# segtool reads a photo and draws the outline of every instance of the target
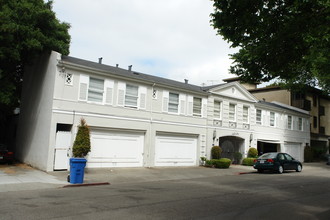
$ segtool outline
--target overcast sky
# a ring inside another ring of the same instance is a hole
[[[208,0],[54,0],[53,8],[58,19],[72,24],[69,32],[71,36],[70,56],[97,62],[99,57],[103,57],[103,63],[114,66],[117,64],[124,69],[133,64],[133,70],[144,73],[182,81],[187,78],[190,83],[197,85],[204,83],[208,85],[222,83],[222,79],[234,77],[227,72],[232,61],[228,55],[237,51],[229,48],[229,44],[222,39],[210,25],[210,14],[213,10],[212,2]]]

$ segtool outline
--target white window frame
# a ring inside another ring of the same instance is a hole
[[[236,117],[237,105],[233,103],[229,103],[229,113],[228,115],[229,121],[236,122]],[[232,111],[231,106],[232,106],[234,107],[234,111]]]
[[[94,77],[89,77],[89,82],[88,89],[87,100],[88,102],[97,103],[101,103],[101,105],[104,101],[104,86],[105,80],[103,79],[98,78]],[[94,88],[91,87],[92,82],[93,80],[102,81],[103,81],[103,84],[102,89]],[[90,96],[91,94],[92,93],[100,94],[101,96],[101,100],[99,101],[94,100],[90,100],[91,98]]]
[[[248,124],[249,124],[249,117],[250,113],[249,115],[250,111],[250,108],[247,106],[243,106],[243,123]],[[246,112],[244,111],[247,110]]]
[[[260,125],[264,124],[263,123],[262,124],[263,118],[262,111],[264,110],[258,109],[256,109],[256,124]],[[258,121],[258,111],[260,111],[260,121]]]
[[[200,117],[202,117],[202,98],[197,97],[193,97],[193,116]],[[197,100],[200,100],[199,104],[198,102],[197,104]]]
[[[276,123],[276,116],[275,112],[270,112],[269,121],[269,126],[271,127],[275,127]],[[274,116],[272,119],[272,114]]]
[[[222,101],[216,100],[214,100],[214,111],[213,109],[214,118],[218,119],[222,119]],[[216,106],[215,102],[216,104],[216,102],[219,103],[219,106]],[[218,113],[218,114],[216,113],[217,111]]]
[[[168,113],[175,114],[179,114],[179,93],[169,92],[168,105]],[[173,98],[171,100],[171,95],[173,96],[173,95],[177,96],[177,102],[174,102]],[[176,111],[174,112],[175,111],[170,111],[170,109],[175,109],[170,107],[175,106],[176,106]]]
[[[139,94],[139,86],[131,84],[127,84],[126,82],[125,97],[124,106],[130,108],[138,108]],[[132,88],[136,89],[136,95],[132,94],[129,94],[128,91],[129,89],[127,88]],[[129,103],[128,102],[130,98],[135,100],[136,105],[132,105]]]
[[[292,130],[293,129],[292,124],[293,126],[293,117],[290,115],[288,115],[287,118],[287,129]]]

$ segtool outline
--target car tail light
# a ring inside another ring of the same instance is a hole
[[[256,159],[254,159],[254,163],[255,163],[259,160]]]
[[[270,163],[273,163],[275,161],[272,159],[267,159],[266,161]]]
[[[13,155],[13,152],[8,152],[8,155]]]

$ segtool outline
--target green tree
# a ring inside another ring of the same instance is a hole
[[[212,25],[223,38],[231,43],[231,47],[239,48],[238,52],[230,55],[234,62],[229,71],[241,77],[242,81],[249,82],[253,82],[268,81],[274,79],[278,79],[287,86],[300,89],[305,85],[314,86],[319,86],[329,93],[330,89],[330,4],[330,0],[268,0],[264,1],[256,0],[213,0],[214,11],[211,15],[211,21]]]
[[[90,131],[88,126],[86,123],[85,119],[81,118],[80,123],[80,124],[78,127],[78,131],[74,142],[72,152],[73,150],[73,157],[80,157],[82,158],[86,156],[90,151],[91,146],[90,143]]]
[[[0,88],[0,106],[9,106],[9,109],[18,106],[19,102],[22,81],[24,73],[24,66],[31,64],[37,57],[46,52],[54,50],[66,55],[69,54],[70,38],[68,31],[71,26],[67,23],[61,22],[56,18],[55,14],[52,10],[52,1],[45,2],[41,0],[0,0]]]

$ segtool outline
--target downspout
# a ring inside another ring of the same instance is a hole
[[[150,162],[151,157],[150,153],[151,153],[150,151],[152,143],[152,131],[153,115],[152,117],[153,111],[153,96],[154,86],[157,84],[155,83],[154,82],[151,88],[151,99],[150,112],[150,116],[149,131],[150,131],[149,138],[148,156],[149,159],[148,164],[148,168],[151,168],[150,164],[151,160]]]

